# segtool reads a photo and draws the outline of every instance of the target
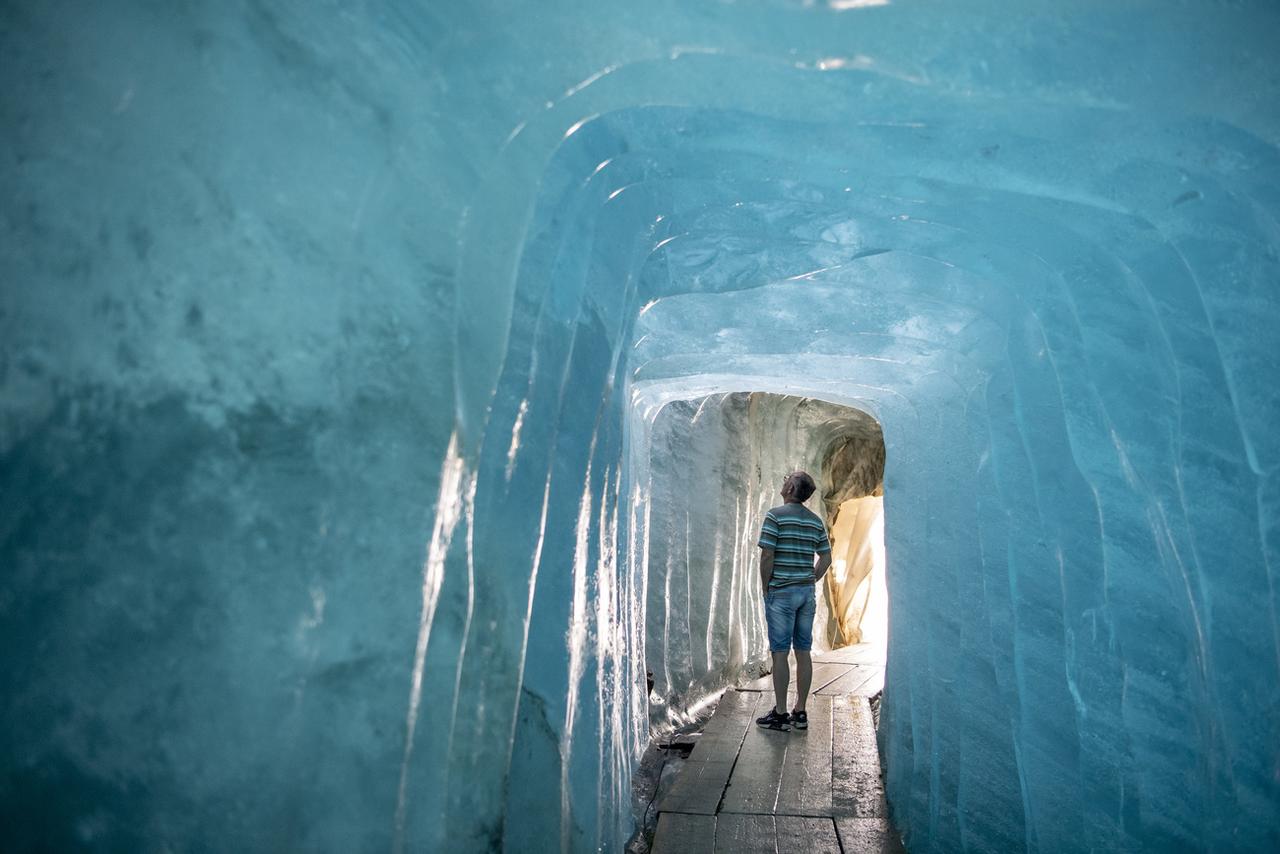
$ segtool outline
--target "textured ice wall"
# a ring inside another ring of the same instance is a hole
[[[892,809],[913,850],[1268,849],[1280,842],[1280,656],[1277,639],[1277,159],[1276,12],[1271,3],[993,2],[542,3],[527,16],[501,4],[171,3],[8,2],[0,12],[0,186],[4,186],[0,335],[1,799],[5,838],[15,847],[380,849],[616,847],[625,835],[628,770],[645,738],[643,565],[630,547],[646,492],[629,474],[632,399],[755,390],[816,397],[869,410],[885,426],[892,627],[882,734]]]
[[[631,411],[632,480],[648,500],[635,506],[636,558],[646,583],[646,663],[656,679],[651,716],[656,728],[682,722],[714,692],[748,672],[758,676],[769,655],[760,595],[758,535],[765,511],[782,502],[780,487],[786,475],[798,468],[812,472],[818,489],[807,505],[822,515],[825,495],[861,494],[847,465],[827,473],[824,466],[835,450],[880,442],[879,427],[869,415],[820,401],[770,394],[725,393],[692,400],[637,399]],[[820,597],[816,626],[826,625],[826,601]],[[815,636],[816,648],[822,648],[823,637]]]

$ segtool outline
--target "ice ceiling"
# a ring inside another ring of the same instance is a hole
[[[229,2],[97,4],[48,0],[0,9],[0,171],[5,239],[0,248],[0,678],[0,813],[16,848],[319,850],[617,850],[630,831],[629,774],[648,734],[644,676],[651,478],[638,476],[663,405],[753,390],[852,407],[884,426],[890,648],[881,733],[891,808],[911,850],[1266,850],[1280,843],[1280,629],[1277,622],[1280,210],[1279,12],[1268,2],[623,2],[507,4]],[[724,486],[690,478],[690,502]]]

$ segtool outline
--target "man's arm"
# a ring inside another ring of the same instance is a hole
[[[815,570],[815,581],[821,581],[832,563],[830,551],[826,552],[820,552],[818,555],[818,561]]]
[[[774,557],[775,551],[771,548],[761,547],[760,571],[762,586],[762,594],[767,594],[768,588],[773,572]]]

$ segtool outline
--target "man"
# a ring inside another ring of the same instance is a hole
[[[823,520],[802,505],[816,489],[813,479],[804,471],[795,471],[784,480],[781,493],[785,503],[768,511],[758,541],[761,552],[760,570],[772,660],[775,708],[756,721],[760,726],[781,731],[807,728],[806,703],[812,680],[812,626],[816,609],[815,586],[831,565],[831,547]],[[789,715],[787,711],[787,691],[790,678],[788,656],[793,647],[796,653],[798,702]]]

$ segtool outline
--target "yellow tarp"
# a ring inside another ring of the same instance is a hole
[[[827,609],[826,641],[831,649],[865,641],[884,641],[887,624],[887,593],[884,578],[883,498],[878,495],[842,501],[832,531],[832,567],[825,578]]]

